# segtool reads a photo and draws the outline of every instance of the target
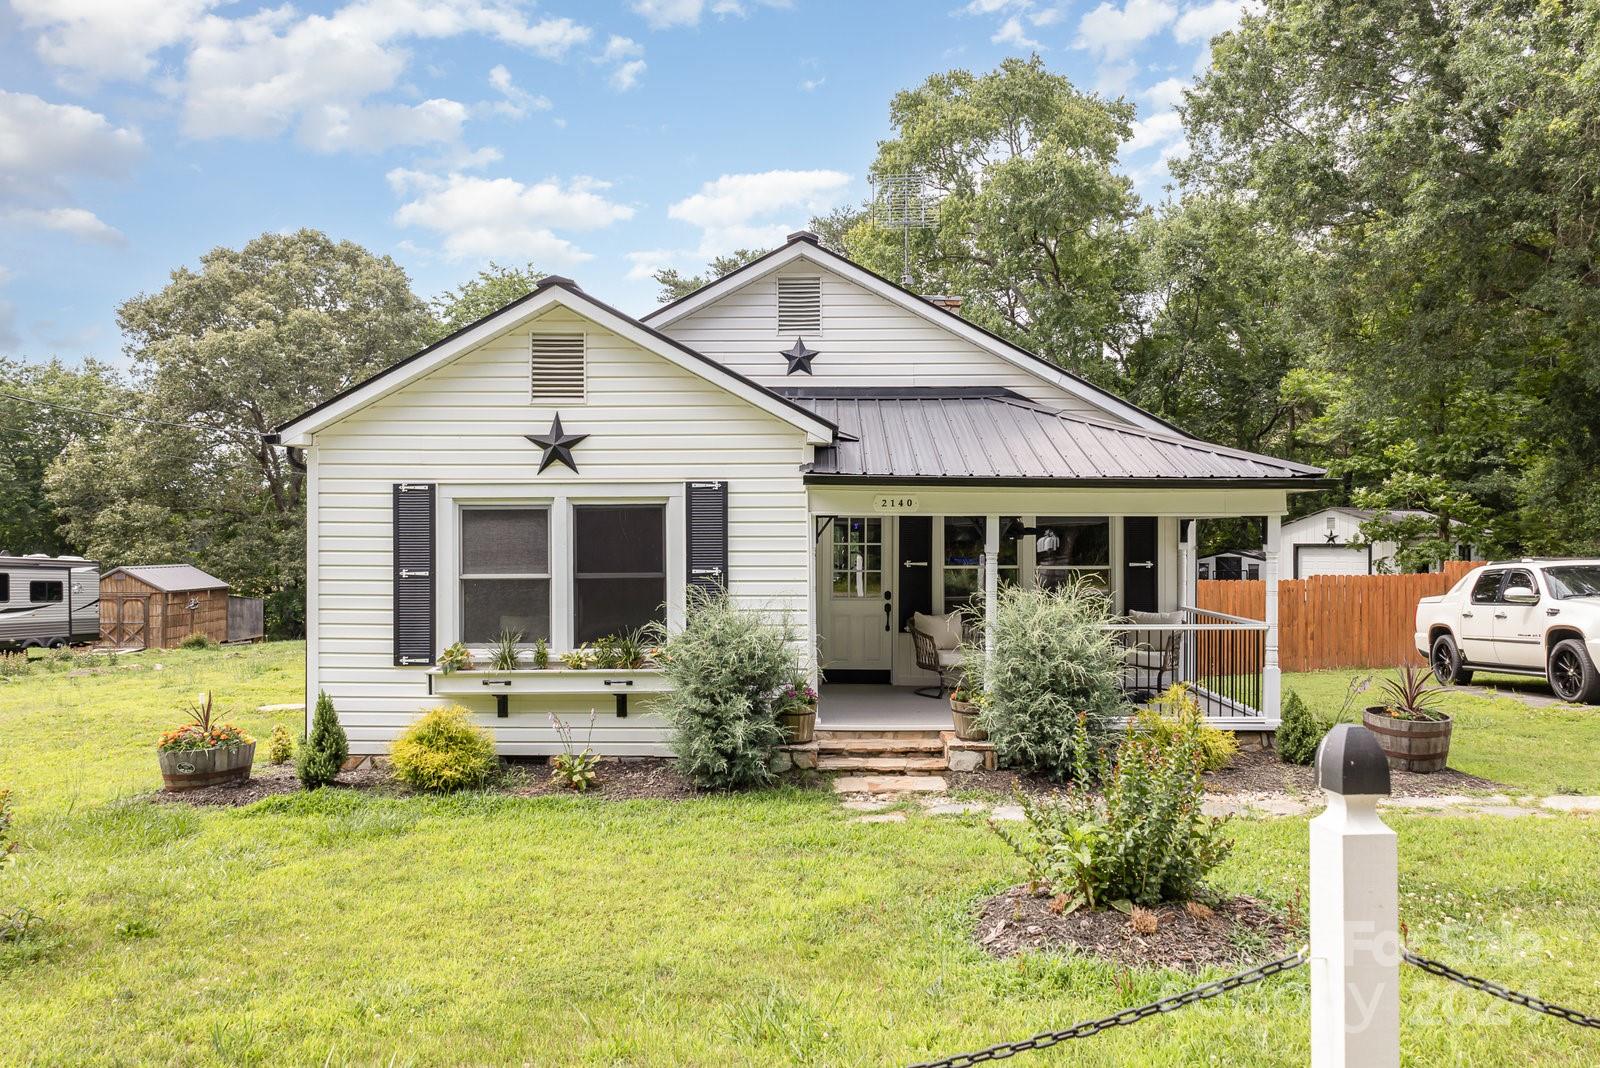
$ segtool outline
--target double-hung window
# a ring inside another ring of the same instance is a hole
[[[573,641],[580,644],[633,631],[652,622],[664,620],[667,587],[666,564],[665,506],[653,504],[576,504],[573,509]]]
[[[1106,589],[1110,589],[1110,523],[1107,517],[1055,517],[1039,516],[1036,522],[1035,558],[1038,584],[1043,587],[1054,587],[1076,579],[1086,579]],[[1222,565],[1219,560],[1219,578]]]
[[[983,598],[982,556],[986,542],[987,517],[983,516],[946,516],[943,520],[943,603],[945,612],[955,611],[965,606],[981,604]],[[1015,585],[1018,580],[1021,519],[1008,516],[999,519],[1001,536],[998,564],[998,581],[1000,586]]]
[[[550,638],[550,564],[549,509],[545,507],[468,507],[461,510],[460,588],[461,592],[461,641],[479,646],[495,642],[502,633],[520,634],[523,643]]]

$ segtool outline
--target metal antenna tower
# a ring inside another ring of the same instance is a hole
[[[901,283],[906,288],[911,287],[909,236],[912,229],[933,229],[937,224],[940,204],[938,196],[930,189],[920,169],[878,175],[872,180],[875,190],[873,212],[874,220],[886,228],[901,230],[903,243],[903,265]]]

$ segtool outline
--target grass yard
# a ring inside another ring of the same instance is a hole
[[[1506,784],[1516,790],[1543,795],[1559,793],[1600,794],[1600,707],[1533,707],[1509,695],[1520,691],[1550,697],[1550,690],[1538,680],[1523,677],[1479,675],[1476,685],[1504,687],[1507,695],[1493,697],[1447,688],[1444,707],[1454,719],[1449,767]],[[1359,722],[1362,707],[1378,703],[1378,680],[1395,676],[1394,671],[1334,670],[1284,675],[1284,690],[1296,689],[1312,709],[1331,715],[1343,706],[1351,680],[1373,676],[1374,684],[1351,701],[1348,721]]]
[[[1020,867],[978,819],[914,815],[904,823],[859,824],[828,794],[795,790],[678,802],[473,795],[439,800],[326,790],[223,811],[149,803],[136,795],[157,785],[152,743],[175,701],[210,685],[233,708],[299,700],[299,645],[280,644],[235,651],[146,654],[165,668],[0,683],[0,783],[16,789],[23,853],[0,877],[0,906],[25,905],[46,917],[44,929],[20,946],[0,947],[0,1064],[275,1064],[882,1065],[908,1062],[1059,1026],[1188,987],[1193,980],[1173,973],[1129,973],[1088,960],[1046,956],[994,962],[970,941],[972,904],[1020,879]],[[1600,819],[1570,815],[1534,820],[1399,814],[1403,917],[1419,950],[1592,1012],[1600,1003],[1593,948],[1600,936]],[[1305,969],[1214,1001],[1016,1062],[1043,1065],[1303,1065],[1309,1057]],[[1410,972],[1403,993],[1408,1064],[1595,1064],[1600,1037]],[[1304,909],[1305,820],[1238,821],[1235,853],[1219,872],[1221,888]],[[299,715],[237,717],[258,734]]]

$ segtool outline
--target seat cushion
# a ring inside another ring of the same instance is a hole
[[[1183,620],[1182,613],[1178,611],[1168,612],[1148,612],[1135,610],[1128,612],[1129,619],[1136,624],[1148,626],[1164,626],[1181,624]]]
[[[913,615],[913,626],[931,637],[936,648],[940,650],[954,650],[960,645],[962,634],[960,614],[954,612],[947,615],[931,615],[918,612]]]
[[[1150,669],[1160,669],[1165,661],[1161,652],[1154,650],[1141,648],[1128,650],[1124,655],[1123,661],[1126,666]]]
[[[937,654],[937,660],[940,668],[956,668],[965,666],[965,655],[959,650],[946,650],[940,649]]]

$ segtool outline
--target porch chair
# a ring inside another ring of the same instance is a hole
[[[914,691],[917,695],[937,699],[953,688],[953,680],[961,675],[965,666],[965,659],[960,647],[963,636],[961,613],[953,612],[946,615],[930,615],[918,612],[912,614],[911,629],[916,665],[921,669],[938,673],[940,680],[939,685],[919,688]]]
[[[1149,691],[1158,693],[1167,687],[1169,675],[1176,681],[1181,632],[1175,631],[1155,632],[1152,642],[1139,642],[1127,647],[1123,657],[1123,689],[1131,691]],[[1140,627],[1174,626],[1183,622],[1182,612],[1157,612],[1129,611],[1128,617],[1136,636]],[[1148,682],[1153,674],[1154,686]]]

